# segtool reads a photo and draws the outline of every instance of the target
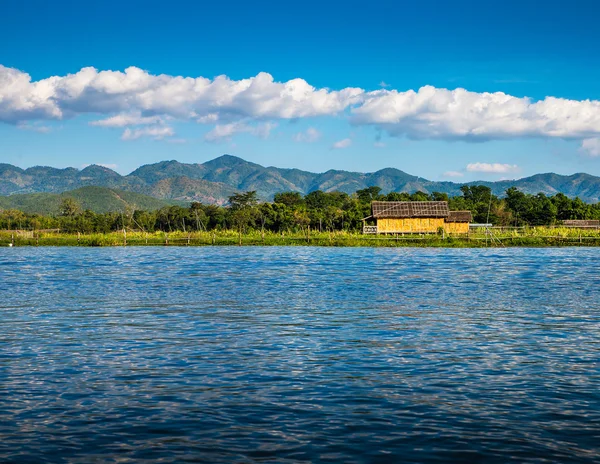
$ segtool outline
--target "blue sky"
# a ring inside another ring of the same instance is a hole
[[[534,1],[305,2],[225,2],[221,5],[199,2],[27,1],[4,3],[0,29],[0,116],[0,161],[24,167],[43,164],[61,167],[100,163],[126,174],[142,164],[168,159],[200,163],[227,152],[261,164],[321,171],[333,168],[367,172],[392,166],[429,179],[462,181],[521,177],[541,172],[600,174],[600,61],[598,57],[600,4],[592,1],[545,1],[543,6]],[[202,89],[183,78],[206,78]],[[81,70],[93,66],[95,74]]]

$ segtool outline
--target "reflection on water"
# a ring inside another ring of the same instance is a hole
[[[600,325],[597,254],[595,249],[422,250],[416,249],[332,249],[300,248],[220,248],[0,249],[0,462],[184,461],[229,462],[416,462],[431,461],[506,462],[594,462],[600,458]]]

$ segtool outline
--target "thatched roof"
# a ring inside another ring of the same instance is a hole
[[[598,220],[564,220],[562,224],[566,226],[579,227],[596,227],[600,226],[600,221]]]
[[[375,201],[372,204],[372,217],[377,218],[417,218],[422,217],[445,218],[449,215],[448,203],[444,201]]]
[[[472,215],[471,211],[449,211],[449,215],[446,219],[446,222],[451,223],[468,223],[472,222]]]

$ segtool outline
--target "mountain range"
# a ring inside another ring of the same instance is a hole
[[[25,170],[9,164],[0,164],[0,196],[46,192],[58,194],[88,186],[96,186],[141,194],[163,200],[182,202],[196,201],[225,205],[229,196],[236,192],[255,190],[261,199],[270,201],[276,193],[284,191],[297,191],[305,194],[315,190],[352,192],[371,186],[380,186],[384,193],[395,191],[413,192],[420,190],[426,192],[437,191],[459,196],[461,185],[487,185],[498,195],[503,195],[506,189],[513,186],[526,193],[536,194],[540,192],[551,195],[561,192],[570,197],[578,197],[587,202],[600,202],[600,177],[582,173],[566,176],[549,173],[519,179],[494,182],[478,181],[466,184],[451,182],[438,182],[411,175],[394,168],[387,168],[371,173],[366,173],[332,170],[322,173],[314,173],[297,169],[286,169],[262,166],[231,155],[224,155],[205,163],[191,164],[169,161],[145,165],[124,176],[106,167],[92,165],[80,170],[73,168],[32,167]]]
[[[89,210],[99,213],[133,211],[137,209],[150,211],[179,203],[175,201],[162,200],[137,193],[118,190],[104,187],[88,186],[60,193],[40,193],[18,194],[6,196],[0,196],[0,209],[16,209],[27,213],[50,214],[58,214],[63,200],[67,197],[75,199],[80,206],[82,210]]]

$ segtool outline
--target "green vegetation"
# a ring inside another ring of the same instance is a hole
[[[355,232],[344,231],[303,233],[299,232],[286,233],[262,232],[254,230],[240,234],[235,230],[175,232],[146,232],[134,231],[81,234],[52,231],[0,231],[0,246],[12,245],[17,246],[206,246],[317,246],[352,247],[439,247],[462,248],[523,246],[534,247],[557,246],[600,246],[600,234],[595,230],[580,230],[565,228],[534,227],[502,230],[493,229],[493,235],[482,230],[472,233],[467,236],[451,237],[439,235],[371,236]]]
[[[393,192],[383,196],[379,187],[361,189],[351,195],[341,192],[314,191],[304,196],[296,192],[277,193],[272,203],[260,203],[255,191],[234,194],[229,197],[229,205],[224,207],[193,202],[188,207],[172,205],[153,210],[132,208],[126,197],[119,211],[98,213],[91,210],[74,196],[60,196],[54,215],[31,214],[15,209],[0,210],[0,230],[6,231],[0,235],[0,244],[34,245],[214,245],[240,244],[265,245],[386,246],[449,246],[456,247],[521,245],[534,246],[577,244],[600,245],[600,234],[595,230],[579,230],[559,227],[562,220],[571,219],[600,219],[600,204],[587,204],[576,198],[572,200],[561,194],[549,197],[543,194],[528,195],[510,187],[503,199],[496,197],[487,186],[462,186],[462,195],[449,198],[446,194],[436,192],[429,194],[418,192],[412,194]],[[403,201],[449,201],[450,210],[472,210],[474,222],[491,223],[500,228],[492,232],[482,229],[463,237],[448,237],[442,234],[423,236],[366,236],[361,234],[362,219],[370,215],[370,203],[374,200]],[[108,190],[110,198],[125,192]]]
[[[107,213],[112,211],[143,210],[156,210],[179,202],[161,200],[145,195],[102,187],[89,186],[81,188],[60,194],[52,193],[17,194],[8,196],[0,197],[0,210],[16,209],[30,214],[49,215],[59,214],[62,203],[65,198],[71,198],[78,204],[82,211],[87,210],[97,213]]]

